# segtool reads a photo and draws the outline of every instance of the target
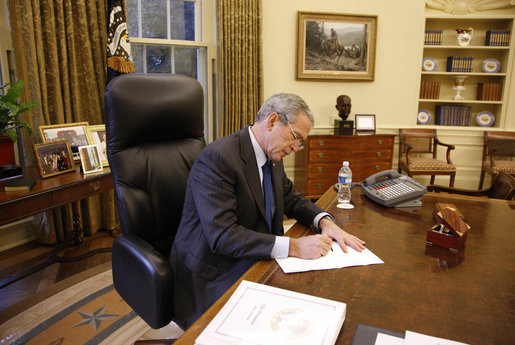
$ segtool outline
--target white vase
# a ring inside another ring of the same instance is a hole
[[[468,46],[472,38],[473,34],[473,28],[469,27],[470,28],[458,28],[456,29],[457,33],[457,41],[460,46]]]

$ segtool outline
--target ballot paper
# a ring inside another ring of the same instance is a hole
[[[340,268],[354,266],[377,264],[385,263],[368,249],[364,249],[361,253],[348,246],[347,245],[348,253],[343,252],[343,251],[337,242],[333,242],[332,249],[327,255],[313,260],[303,259],[292,257],[281,259],[275,259],[285,273],[300,272],[314,270],[320,270]]]
[[[215,317],[196,339],[195,345],[268,345],[272,344],[293,345],[334,345],[344,320],[346,311],[346,304],[340,302],[256,283],[243,280],[238,287]]]

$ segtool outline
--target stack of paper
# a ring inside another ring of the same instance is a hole
[[[339,302],[251,282],[243,280],[224,306],[199,336],[196,340],[195,345],[268,345],[272,344],[297,345],[334,345],[345,318],[346,304]]]

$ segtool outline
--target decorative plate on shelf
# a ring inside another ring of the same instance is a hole
[[[423,63],[422,66],[425,71],[435,71],[437,67],[437,63],[435,59],[431,57],[427,57],[423,59]]]
[[[428,124],[431,120],[431,115],[428,110],[421,109],[418,111],[417,118],[417,122],[420,124]]]
[[[489,73],[494,73],[498,72],[501,66],[499,61],[495,59],[491,58],[483,61],[482,66],[484,72]]]
[[[488,127],[494,124],[495,118],[493,114],[487,111],[483,111],[477,114],[476,121],[478,124],[479,125],[483,127]]]

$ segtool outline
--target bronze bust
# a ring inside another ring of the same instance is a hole
[[[335,108],[338,110],[338,114],[341,119],[345,121],[348,117],[351,111],[351,99],[349,96],[345,95],[341,95],[337,97],[336,102]]]

